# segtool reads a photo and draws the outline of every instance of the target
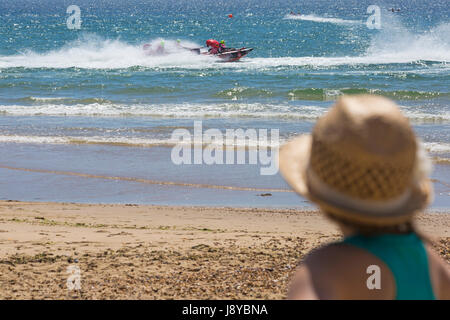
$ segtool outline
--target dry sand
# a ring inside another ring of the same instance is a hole
[[[297,263],[309,250],[326,242],[339,239],[340,235],[337,229],[318,213],[313,211],[149,206],[145,205],[92,205],[65,203],[34,203],[7,201],[0,201],[0,299],[232,299],[280,299],[285,298],[290,277]],[[418,224],[422,231],[433,237],[436,249],[446,260],[450,262],[450,221],[448,213],[427,213],[418,217]],[[81,272],[81,290],[68,290],[66,281],[69,275],[66,270],[70,266],[78,266]]]

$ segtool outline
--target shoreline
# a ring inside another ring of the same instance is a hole
[[[290,278],[299,260],[312,249],[325,243],[338,240],[341,236],[337,228],[315,210],[235,208],[196,207],[121,204],[89,204],[34,202],[0,201],[0,299],[285,299]],[[441,213],[426,213],[417,217],[419,229],[432,237],[440,254],[449,262],[450,232],[450,220]],[[69,266],[79,267],[81,274],[81,290],[69,291],[66,284]]]
[[[163,205],[231,207],[274,208],[296,208],[313,207],[309,201],[293,192],[279,173],[275,175],[261,175],[259,171],[265,167],[259,164],[251,165],[238,165],[204,164],[178,165],[171,161],[171,148],[143,148],[113,147],[94,145],[40,145],[0,143],[4,150],[4,156],[0,164],[0,174],[4,187],[0,199],[6,200],[87,203],[130,203]],[[450,176],[447,166],[435,165],[432,176],[435,198],[431,209],[440,211],[450,209],[449,184]]]
[[[205,210],[207,209],[214,210],[222,209],[227,210],[235,210],[254,211],[256,210],[264,212],[300,212],[315,213],[320,215],[320,211],[318,210],[316,205],[308,200],[302,201],[311,205],[307,205],[294,207],[285,206],[287,207],[278,206],[280,207],[268,207],[260,206],[262,207],[242,206],[237,205],[235,206],[211,205],[206,206],[202,205],[169,205],[161,204],[114,202],[81,202],[59,201],[51,201],[47,200],[37,201],[20,200],[10,199],[0,199],[0,207],[5,204],[10,203],[35,204],[69,205],[98,206],[119,206],[132,207],[136,206],[163,209],[163,208],[172,209],[189,209],[196,210],[194,209]],[[450,207],[436,207],[438,208],[428,207],[425,211],[420,214],[450,214]],[[256,189],[256,191],[268,191],[265,189]],[[264,197],[264,195],[258,194],[256,195],[259,196]],[[294,190],[290,192],[295,194]]]

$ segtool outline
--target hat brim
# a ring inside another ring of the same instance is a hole
[[[410,220],[413,215],[426,207],[431,200],[433,192],[431,184],[429,180],[422,181],[411,186],[411,191],[408,198],[401,207],[381,213],[379,212],[375,213],[370,211],[363,207],[355,208],[335,203],[330,199],[320,196],[312,190],[308,183],[307,174],[311,150],[312,138],[310,135],[302,135],[285,144],[280,148],[279,157],[279,163],[280,171],[286,182],[299,194],[318,205],[321,209],[329,214],[335,215],[344,219],[364,224],[379,225],[393,225],[402,223]]]

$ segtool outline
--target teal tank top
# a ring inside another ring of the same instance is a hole
[[[345,238],[342,243],[349,244],[366,250],[380,259],[388,266],[394,277],[396,286],[396,300],[434,300],[435,296],[433,292],[430,278],[427,254],[424,246],[420,238],[414,233],[409,234],[388,234],[373,236],[364,236],[358,235]]]

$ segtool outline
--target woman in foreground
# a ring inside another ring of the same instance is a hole
[[[420,146],[408,121],[392,101],[378,96],[343,96],[330,111],[318,120],[311,136],[301,136],[284,145],[280,151],[280,170],[286,180],[296,192],[317,204],[323,213],[339,226],[344,236],[343,240],[315,250],[306,257],[293,276],[288,299],[450,299],[450,273],[448,265],[433,252],[427,240],[416,232],[414,225],[414,215],[425,208],[432,198],[432,188],[428,176],[430,169],[429,161]]]

